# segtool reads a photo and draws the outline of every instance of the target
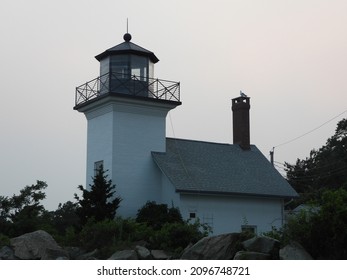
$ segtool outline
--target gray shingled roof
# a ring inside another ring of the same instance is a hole
[[[166,153],[152,152],[152,156],[157,165],[173,184],[178,192],[189,192],[251,195],[277,197],[296,197],[297,193],[254,145],[251,145],[251,150],[245,151],[241,149],[238,145],[214,143],[190,140],[166,138]]]

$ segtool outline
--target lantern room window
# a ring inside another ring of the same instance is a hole
[[[125,54],[123,55],[116,55],[107,57],[100,61],[100,76],[104,75],[108,73],[112,73],[118,75],[123,78],[128,78],[135,75],[142,81],[148,80],[148,77],[152,78],[154,70],[153,63],[149,62],[149,59],[145,57],[137,55],[129,55]]]

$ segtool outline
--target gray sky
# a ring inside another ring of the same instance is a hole
[[[231,98],[238,96],[240,89],[251,97],[251,140],[267,157],[272,147],[284,143],[317,127],[341,113],[347,110],[347,1],[343,0],[189,0],[167,1],[159,0],[139,1],[94,0],[57,1],[39,0],[1,0],[0,5],[0,78],[1,82],[0,139],[0,195],[10,196],[25,186],[42,179],[48,183],[46,209],[55,210],[60,202],[72,200],[79,184],[85,184],[86,136],[86,120],[83,114],[73,110],[75,87],[98,76],[99,65],[94,56],[123,41],[122,37],[126,30],[126,18],[129,18],[129,30],[135,43],[154,52],[160,60],[155,67],[155,77],[181,82],[181,96],[183,104],[171,112],[167,124],[167,135],[181,138],[202,140],[232,144]],[[345,112],[338,118],[317,130],[291,143],[277,147],[275,151],[275,160],[279,162],[295,162],[296,158],[305,158],[311,149],[321,147],[334,132],[337,122],[347,116]]]

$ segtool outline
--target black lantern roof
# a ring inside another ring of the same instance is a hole
[[[154,53],[131,42],[130,43],[131,37],[130,33],[126,33],[123,37],[125,41],[124,42],[113,47],[108,49],[95,57],[98,61],[102,60],[105,57],[116,54],[133,54],[148,57],[151,61],[153,63],[157,63],[159,60],[155,55]]]

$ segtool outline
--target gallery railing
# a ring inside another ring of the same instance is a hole
[[[121,73],[107,73],[76,88],[75,105],[80,105],[95,98],[99,97],[105,94],[116,94],[136,96],[144,97],[163,100],[180,102],[180,83],[171,81],[149,78],[133,75],[125,75]]]

